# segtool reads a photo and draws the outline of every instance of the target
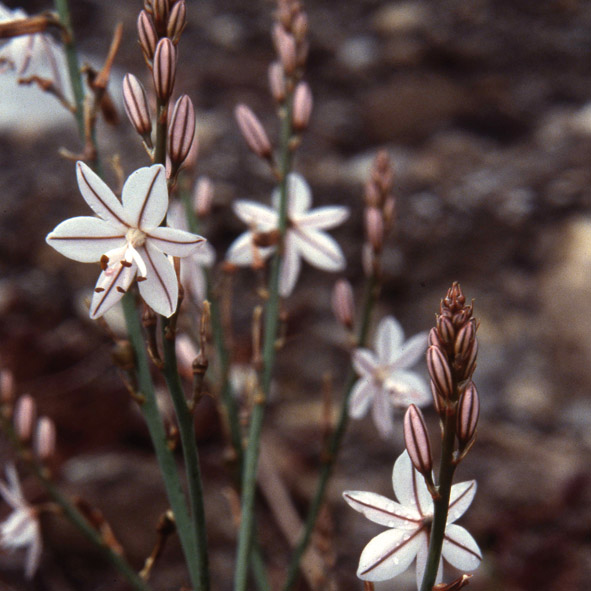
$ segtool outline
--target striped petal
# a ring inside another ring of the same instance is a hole
[[[391,357],[390,367],[394,369],[404,369],[412,366],[424,356],[427,348],[428,340],[428,332],[421,332],[408,339],[406,342],[400,344],[400,348]]]
[[[300,273],[301,265],[301,261],[298,249],[294,246],[292,233],[287,233],[285,237],[285,244],[284,255],[281,262],[281,266],[279,286],[279,292],[282,297],[287,297],[292,293]]]
[[[477,485],[476,480],[472,480],[454,484],[451,489],[451,490],[447,522],[449,524],[454,522],[462,516],[471,504],[476,493]]]
[[[124,234],[111,223],[95,217],[80,216],[66,220],[58,225],[46,238],[47,243],[61,254],[71,259],[81,262],[97,262],[107,252],[122,246],[125,242]]]
[[[424,406],[432,401],[432,397],[426,382],[423,378],[412,372],[403,370],[399,370],[392,373],[384,382],[384,388],[389,392],[392,403],[398,407],[406,407],[411,404],[419,406]]]
[[[428,555],[429,539],[423,531],[422,535],[422,539],[417,553],[416,570],[417,589],[420,590],[426,565]],[[436,576],[435,584],[441,583],[443,576],[443,560],[440,559]]]
[[[349,217],[349,208],[344,206],[327,206],[314,209],[301,215],[296,217],[295,222],[299,227],[305,228],[322,229],[324,230],[333,228],[341,224]]]
[[[380,387],[373,400],[372,411],[372,417],[380,436],[384,439],[391,438],[394,432],[394,426],[392,413],[393,411],[387,392]]]
[[[104,271],[100,275],[95,288],[95,292],[91,301],[90,310],[90,317],[93,319],[100,317],[116,304],[118,303],[129,288],[135,277],[137,270],[137,265],[133,262],[129,267],[116,262],[116,265],[111,265]]]
[[[432,516],[433,512],[433,503],[432,498],[427,488],[423,478],[414,468],[406,450],[397,459],[394,466],[392,480],[396,497],[400,503],[409,508],[415,508],[423,516]]]
[[[129,228],[130,224],[127,213],[121,203],[100,177],[82,161],[78,161],[76,167],[79,189],[84,199],[95,213],[104,220],[110,223],[119,231],[124,233]]]
[[[364,549],[361,555],[357,575],[361,580],[380,581],[391,579],[406,570],[415,557],[421,542],[419,532],[412,534],[402,529],[390,529],[380,534],[371,540]]]
[[[310,188],[303,176],[297,173],[290,173],[287,178],[287,207],[288,215],[294,219],[303,214],[311,207],[312,199]],[[279,212],[280,196],[280,191],[277,187],[273,192],[272,197],[272,202],[275,209]]]
[[[366,378],[360,378],[355,384],[351,392],[349,404],[349,416],[356,419],[363,417],[366,414],[370,404],[375,394],[375,388],[372,382]]]
[[[372,376],[372,375],[378,366],[377,360],[373,352],[368,349],[362,348],[358,348],[353,351],[352,359],[352,363],[355,370],[359,375],[368,376]]]
[[[397,320],[391,316],[387,316],[380,322],[375,339],[375,349],[381,364],[385,365],[389,365],[395,361],[398,357],[403,343],[404,337],[403,329]]]
[[[465,528],[454,524],[449,524],[446,528],[442,550],[442,556],[453,566],[463,571],[472,571],[478,567],[482,559],[482,554],[477,544],[474,539]]]
[[[146,231],[158,227],[166,215],[169,201],[165,170],[163,166],[159,164],[141,168],[131,174],[125,182],[122,192],[122,200],[123,206],[132,226]]]
[[[343,494],[344,499],[352,508],[361,513],[367,518],[374,522],[391,528],[395,527],[410,530],[418,529],[421,525],[421,517],[415,512],[413,512],[396,502],[376,493],[361,491],[345,491]]]
[[[309,264],[321,269],[331,271],[338,271],[344,269],[346,262],[344,256],[340,247],[336,241],[326,233],[313,229],[301,229],[296,226],[289,233],[292,237],[297,248],[301,254]]]
[[[267,231],[278,227],[278,213],[271,208],[265,205],[249,200],[241,200],[234,203],[233,208],[236,215],[245,223],[251,227],[257,228],[260,231]]]
[[[166,317],[170,317],[176,311],[178,300],[178,280],[171,260],[159,250],[150,244],[150,242],[146,242],[143,248],[138,249],[142,258],[146,264],[147,272],[146,279],[138,283],[140,294],[148,306],[158,313]]]
[[[186,231],[164,227],[158,227],[148,232],[148,239],[151,244],[166,254],[177,257],[184,257],[190,255],[200,247],[206,243],[204,238]]]

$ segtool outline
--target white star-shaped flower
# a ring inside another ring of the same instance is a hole
[[[181,270],[180,275],[182,284],[189,294],[196,305],[200,307],[203,305],[203,301],[207,298],[207,282],[204,268],[209,268],[214,264],[216,254],[214,249],[209,242],[205,242],[204,244],[181,262]],[[177,202],[170,205],[167,217],[167,224],[172,227],[188,231],[188,225],[183,205]]]
[[[0,546],[10,551],[27,547],[27,553],[25,567],[25,576],[30,580],[39,566],[42,549],[42,538],[37,513],[34,508],[29,505],[23,496],[15,466],[9,463],[6,468],[7,483],[0,481],[0,495],[13,509],[12,513],[0,524]]]
[[[390,579],[405,571],[416,557],[416,572],[417,588],[421,586],[428,554],[430,530],[434,511],[433,501],[422,476],[414,469],[406,449],[395,463],[392,478],[395,495],[400,502],[396,502],[376,493],[361,491],[345,491],[342,496],[350,506],[363,514],[371,521],[391,528],[370,540],[361,554],[357,575],[361,580],[381,581]],[[473,500],[476,490],[476,480],[454,484],[451,489],[449,509],[442,551],[442,557],[453,566],[463,571],[471,571],[477,568],[482,558],[478,545],[466,529],[453,523],[463,515]],[[442,580],[442,566],[440,561],[436,583]]]
[[[352,359],[354,368],[360,377],[353,387],[349,404],[349,415],[354,418],[362,418],[372,403],[372,413],[375,424],[381,436],[387,439],[393,432],[393,419],[392,415],[394,407],[406,407],[411,404],[422,406],[430,402],[431,396],[426,382],[414,372],[406,370],[416,363],[426,350],[428,336],[426,332],[417,334],[404,343],[403,329],[395,318],[388,316],[381,321],[378,327],[374,345],[375,353],[365,348],[358,348],[354,350]]]
[[[287,214],[288,220],[284,243],[284,254],[281,267],[279,291],[283,297],[288,296],[293,290],[300,272],[302,257],[313,266],[328,271],[339,271],[345,267],[346,261],[338,243],[324,231],[338,226],[349,217],[349,209],[344,206],[326,206],[310,210],[312,200],[310,188],[302,176],[296,173],[290,173],[287,180],[288,190]],[[252,265],[268,257],[273,252],[274,247],[262,247],[257,244],[256,236],[278,230],[280,193],[276,188],[272,196],[273,208],[252,201],[242,200],[234,203],[234,210],[237,216],[249,226],[249,230],[241,235],[232,243],[227,254],[227,259],[237,265]]]
[[[178,296],[178,282],[172,260],[166,256],[183,257],[191,254],[197,247],[205,242],[203,238],[185,231],[160,226],[167,212],[169,200],[164,166],[160,165],[141,168],[131,174],[123,186],[121,202],[103,181],[84,162],[77,162],[78,185],[84,199],[99,217],[75,217],[62,222],[47,237],[47,242],[64,256],[80,262],[101,262],[103,270],[97,282],[90,308],[90,318],[98,318],[120,300],[132,283],[137,273],[139,291],[146,304],[159,314],[169,317],[176,311]]]

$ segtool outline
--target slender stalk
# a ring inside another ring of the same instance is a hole
[[[256,395],[251,416],[248,440],[243,467],[242,484],[241,525],[239,534],[234,589],[238,591],[246,591],[250,553],[255,520],[254,513],[254,506],[256,487],[256,478],[261,434],[267,397],[270,389],[276,352],[276,344],[279,322],[279,280],[283,241],[287,224],[287,176],[292,164],[292,153],[289,144],[292,134],[292,102],[290,97],[286,102],[281,128],[280,159],[280,170],[281,180],[279,186],[280,195],[279,218],[279,246],[272,259],[269,283],[269,295],[265,311],[263,358],[263,367],[260,376],[260,392]]]
[[[441,463],[439,473],[439,483],[438,488],[439,498],[434,501],[434,516],[431,528],[429,550],[423,580],[419,591],[432,591],[436,578],[439,565],[446,526],[451,488],[455,467],[453,460],[454,445],[456,430],[456,412],[450,411],[446,414],[443,435]]]
[[[199,574],[199,579],[195,591],[207,591],[210,587],[205,516],[201,474],[195,436],[193,415],[188,408],[178,371],[177,364],[174,335],[170,335],[168,329],[171,322],[167,319],[163,319],[163,335],[164,367],[163,372],[172,399],[176,414],[185,464],[191,510],[191,516],[192,534],[196,543],[196,553],[192,559]]]
[[[327,486],[335,464],[340,446],[345,433],[348,422],[348,406],[351,392],[356,380],[356,374],[350,367],[345,382],[343,399],[336,427],[332,434],[327,448],[325,452],[316,488],[300,538],[294,550],[289,566],[286,581],[282,591],[290,591],[296,583],[302,558],[309,544],[316,522],[318,515],[323,504]],[[379,288],[378,274],[374,273],[367,280],[361,321],[359,326],[357,338],[358,346],[364,346],[367,339],[372,310],[377,299]]]
[[[124,313],[130,342],[134,348],[140,393],[145,397],[145,401],[139,406],[146,421],[155,450],[156,456],[164,482],[169,503],[175,517],[176,525],[193,586],[197,589],[201,575],[194,559],[197,552],[196,542],[187,509],[186,501],[180,481],[174,456],[169,446],[165,431],[156,402],[155,392],[150,373],[148,359],[144,344],[140,321],[132,293],[127,293],[122,300]]]

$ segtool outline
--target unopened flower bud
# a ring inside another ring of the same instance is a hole
[[[194,205],[196,213],[199,218],[205,218],[210,212],[214,194],[214,187],[212,181],[207,177],[200,177],[195,185],[194,196]]]
[[[340,279],[335,284],[332,295],[332,307],[336,318],[342,325],[348,329],[352,329],[354,320],[354,299],[352,286],[348,280]]]
[[[375,252],[380,252],[382,248],[384,239],[384,227],[382,214],[380,210],[374,207],[369,207],[365,209],[365,229],[368,240]]]
[[[437,389],[438,393],[445,399],[450,399],[453,394],[453,383],[450,369],[446,357],[440,348],[436,346],[430,346],[427,351],[427,360],[428,370],[432,380]]]
[[[14,377],[11,371],[7,370],[0,370],[0,402],[3,404],[10,404],[14,400],[15,392],[15,388]]]
[[[304,130],[308,127],[313,105],[312,93],[308,84],[304,82],[300,82],[296,87],[294,93],[293,104],[292,121],[293,127],[296,132],[300,132]]]
[[[130,121],[138,134],[142,136],[149,145],[151,142],[150,137],[152,126],[146,94],[143,86],[137,78],[131,74],[126,74],[123,81],[123,89],[124,107]]]
[[[295,37],[296,41],[303,41],[307,35],[308,27],[308,20],[307,16],[305,12],[298,12],[293,19],[291,29]]]
[[[154,54],[153,67],[154,86],[157,97],[164,103],[168,101],[173,91],[175,81],[176,69],[176,50],[171,40],[167,38],[162,38],[158,43]]]
[[[473,320],[464,325],[457,334],[454,344],[454,352],[458,357],[463,358],[467,355],[471,348],[475,337],[475,324]]]
[[[272,155],[272,150],[270,142],[263,126],[259,120],[250,108],[243,104],[239,104],[235,109],[235,116],[241,132],[250,149],[258,156],[265,159],[270,159]]]
[[[141,48],[147,61],[151,63],[153,59],[158,39],[158,35],[151,16],[144,10],[142,10],[139,15],[137,23],[138,32],[138,36]]]
[[[393,224],[395,219],[396,209],[396,202],[393,196],[389,194],[384,201],[383,210],[383,214],[384,220],[386,227],[391,228]]]
[[[55,423],[48,417],[44,416],[38,420],[35,436],[35,442],[34,446],[36,454],[41,460],[46,460],[52,457],[55,451],[56,435]]]
[[[172,40],[175,45],[179,42],[182,33],[186,25],[186,4],[185,0],[178,0],[173,6],[170,12],[167,25],[167,36]]]
[[[406,448],[410,458],[414,466],[418,472],[424,475],[430,475],[432,468],[432,459],[430,446],[430,442],[426,426],[422,413],[413,403],[407,409],[404,419],[404,435]]]
[[[152,0],[153,11],[152,11],[155,27],[161,37],[166,33],[169,10],[169,0]]]
[[[32,435],[34,425],[36,417],[36,405],[32,396],[25,394],[18,399],[16,405],[13,420],[14,427],[17,437],[22,441],[29,441]]]
[[[456,433],[460,444],[460,448],[463,448],[470,443],[474,436],[479,418],[479,398],[477,390],[473,382],[470,381],[461,396],[458,405]]]
[[[364,198],[366,206],[371,207],[381,207],[382,196],[377,186],[374,182],[370,181],[371,182],[366,183],[364,194]]]
[[[436,328],[431,328],[429,332],[428,339],[428,345],[431,346],[435,346],[443,349],[443,345],[440,339],[438,332]]]
[[[445,345],[453,343],[455,338],[455,329],[452,320],[446,316],[441,315],[437,317],[437,328],[439,335],[441,339]]]
[[[180,97],[176,102],[172,116],[168,134],[169,154],[173,167],[178,169],[184,161],[188,154],[195,139],[195,114],[193,104],[189,97],[185,94]]]
[[[471,377],[476,367],[476,364],[478,352],[478,340],[473,338],[472,342],[472,346],[468,354],[467,360],[464,365],[462,378],[465,379]]]
[[[294,37],[289,33],[280,25],[276,24],[273,29],[273,37],[276,49],[282,66],[285,72],[289,75],[293,73],[296,67],[296,45]]]
[[[282,104],[284,102],[286,95],[286,86],[284,73],[280,63],[275,61],[270,66],[268,72],[269,85],[273,98],[278,104]]]

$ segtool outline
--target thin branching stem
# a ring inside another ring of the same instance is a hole
[[[286,581],[282,591],[290,591],[296,583],[302,558],[308,546],[321,508],[324,501],[326,491],[348,423],[348,407],[350,395],[357,376],[351,367],[348,372],[344,387],[344,395],[336,426],[329,441],[327,448],[324,452],[323,462],[314,494],[308,512],[307,518],[298,542],[294,550],[289,566]],[[366,343],[372,312],[379,293],[379,281],[378,274],[374,272],[371,276],[367,278],[361,319],[357,334],[357,343],[361,348]]]

